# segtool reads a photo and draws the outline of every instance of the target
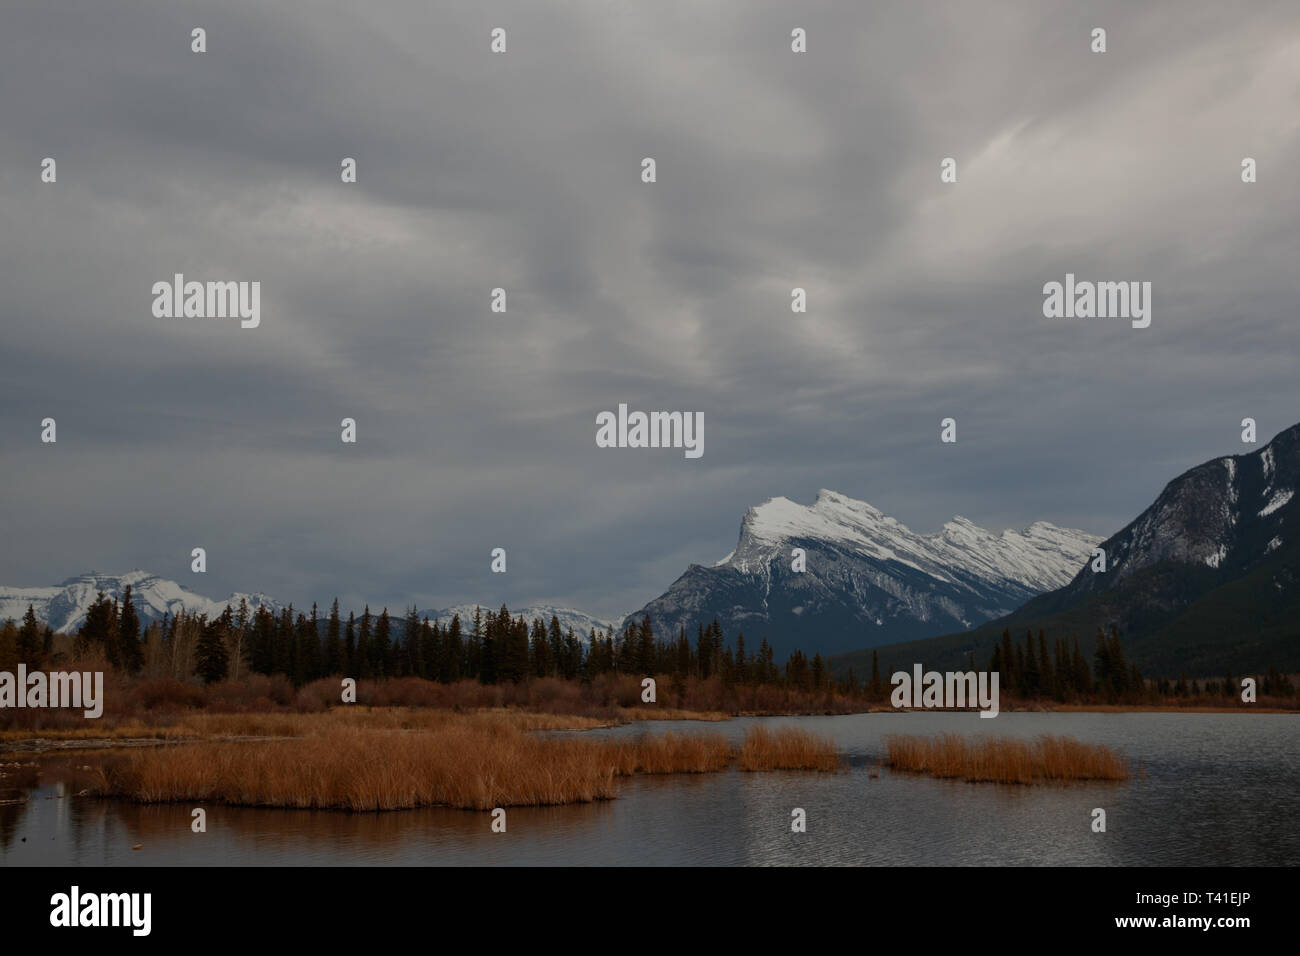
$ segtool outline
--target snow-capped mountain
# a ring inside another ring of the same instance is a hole
[[[211,617],[222,613],[227,604],[237,609],[241,600],[246,600],[251,611],[262,604],[275,614],[283,608],[280,603],[262,593],[235,593],[218,601],[195,593],[175,582],[141,570],[134,570],[121,575],[92,572],[72,577],[53,587],[0,587],[0,622],[9,619],[21,621],[30,603],[39,620],[61,633],[74,633],[84,621],[87,611],[101,590],[107,597],[120,599],[127,585],[132,588],[132,601],[143,626],[168,614],[174,615],[183,608],[192,613],[205,613]],[[565,633],[570,626],[583,643],[588,642],[593,627],[604,631],[616,628],[617,622],[596,618],[576,609],[543,605],[509,609],[513,617],[523,616],[530,621],[539,617],[548,624],[554,614]],[[469,627],[474,615],[475,604],[462,604],[452,607],[420,614],[445,622],[458,613],[465,627]],[[484,604],[482,610],[497,610],[500,605]]]
[[[1087,654],[1096,631],[1117,628],[1129,657],[1147,676],[1202,676],[1278,667],[1284,671],[1300,669],[1300,502],[1294,496],[1300,481],[1300,425],[1293,425],[1256,452],[1214,459],[1189,469],[1168,483],[1154,502],[1125,527],[1098,545],[1106,553],[1106,571],[1094,571],[1089,560],[1065,586],[1034,598],[1013,613],[974,630],[889,647],[880,654],[882,667],[910,667],[916,660],[941,670],[962,663],[972,652],[982,664],[1005,629],[1018,636],[1028,631],[1045,631],[1048,640],[1079,638]],[[840,673],[871,666],[870,652],[844,655],[832,664]]]
[[[1039,521],[1020,531],[990,532],[958,515],[933,534],[919,534],[869,504],[823,489],[809,507],[779,496],[750,509],[742,521],[737,548],[713,567],[693,565],[661,596],[631,617],[649,614],[661,640],[676,635],[681,626],[692,636],[697,626],[717,618],[728,637],[743,631],[752,645],[765,637],[779,655],[797,648],[826,653],[939,634],[1006,614],[1037,594],[1066,584],[1085,562],[1099,537]],[[793,571],[793,551],[798,547],[806,552],[806,570]]]
[[[39,619],[57,632],[72,633],[79,628],[100,590],[108,597],[120,599],[127,585],[132,588],[132,602],[143,625],[183,609],[195,613],[205,613],[211,616],[219,615],[228,603],[237,609],[241,599],[247,600],[250,610],[263,603],[272,611],[279,611],[279,605],[266,595],[234,593],[222,600],[214,600],[190,591],[175,582],[141,570],[132,570],[120,576],[91,572],[70,578],[55,587],[0,587],[0,621],[12,618],[20,622],[30,603]]]
[[[1293,501],[1300,474],[1300,424],[1282,432],[1257,452],[1215,459],[1187,471],[1169,483],[1154,503],[1126,527],[1103,543],[1109,567],[1104,575],[1083,569],[1062,593],[1072,599],[1119,587],[1136,574],[1164,562],[1192,565],[1216,570],[1231,578],[1248,572],[1298,536],[1294,525],[1300,512]]]
[[[522,616],[530,622],[539,618],[549,626],[552,615],[558,619],[562,633],[566,634],[571,626],[576,636],[583,644],[588,643],[593,629],[603,631],[616,630],[619,622],[595,618],[579,610],[547,605],[531,605],[523,608],[509,608],[511,616],[516,619]],[[426,612],[430,620],[436,618],[445,624],[455,615],[460,615],[463,630],[468,628],[473,620],[476,608],[475,604],[461,604],[434,612]],[[477,605],[485,612],[499,610],[499,605]]]

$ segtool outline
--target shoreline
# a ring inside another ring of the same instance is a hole
[[[66,730],[54,728],[0,731],[0,756],[38,756],[52,753],[137,748],[208,741],[300,740],[306,734],[256,732],[256,726],[282,721],[289,724],[335,719],[348,721],[353,715],[341,708],[326,712],[305,714],[258,713],[180,716],[175,724],[129,721],[118,733],[88,734],[84,729]],[[863,710],[830,713],[788,712],[666,712],[658,715],[639,708],[608,718],[550,714],[546,712],[508,708],[485,708],[471,713],[523,716],[535,722],[534,730],[552,732],[582,732],[654,721],[690,724],[718,723],[743,718],[843,717],[871,714],[944,713],[979,713],[978,709],[872,707]],[[1263,715],[1300,715],[1296,710],[1271,707],[1250,708],[1230,706],[1087,705],[1062,704],[1049,707],[1004,707],[1000,713],[1032,713],[1107,714],[1139,713]],[[422,723],[421,718],[446,719],[463,712],[434,708],[365,708],[352,712],[362,721],[374,714],[398,717],[398,723]],[[249,733],[223,731],[207,733],[189,722],[197,718],[219,719],[222,724],[248,722]],[[431,728],[418,726],[398,726],[413,733]]]

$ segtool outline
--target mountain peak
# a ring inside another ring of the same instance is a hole
[[[0,587],[0,620],[21,618],[30,603],[39,619],[58,632],[69,633],[76,631],[84,620],[88,609],[102,591],[106,597],[120,601],[127,586],[132,589],[132,601],[144,625],[182,610],[214,616],[220,614],[227,604],[237,608],[242,599],[252,608],[262,605],[278,611],[277,603],[262,593],[233,593],[223,600],[214,600],[191,591],[179,584],[142,569],[136,568],[119,575],[94,570],[70,577],[56,587]]]
[[[1068,582],[1084,564],[1097,537],[1039,522],[1022,531],[991,532],[958,514],[934,534],[920,534],[866,502],[823,487],[809,506],[778,495],[746,510],[735,550],[709,568],[694,564],[661,596],[633,616],[649,614],[661,636],[673,636],[682,625],[689,631],[716,618],[728,628],[767,637],[776,648],[784,645],[782,633],[806,633],[810,627],[836,631],[828,640],[845,639],[845,628],[866,630],[868,644],[941,631],[943,622],[963,626],[1009,611],[1034,595]],[[799,572],[791,566],[795,547],[804,550],[807,568]]]

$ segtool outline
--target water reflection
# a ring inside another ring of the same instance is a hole
[[[849,757],[850,771],[837,775],[791,773],[686,775],[629,779],[616,800],[568,807],[509,809],[507,833],[493,834],[485,813],[444,809],[376,813],[207,807],[207,833],[192,833],[190,804],[149,806],[78,796],[98,755],[62,755],[4,765],[0,793],[26,795],[26,801],[0,803],[0,865],[452,865],[467,864],[698,865],[912,865],[1177,864],[1294,865],[1300,861],[1300,769],[1296,760],[1298,719],[1286,715],[1062,714],[1004,714],[993,722],[962,714],[920,713],[769,719],[832,735]],[[887,732],[932,733],[946,731],[1024,735],[1059,733],[1120,748],[1144,766],[1146,776],[1121,784],[1027,787],[974,784],[873,772]],[[630,725],[598,733],[618,735],[701,729],[739,739],[751,720],[707,725]],[[1091,833],[1091,809],[1107,808],[1108,833]],[[807,811],[808,833],[790,833],[791,809]]]

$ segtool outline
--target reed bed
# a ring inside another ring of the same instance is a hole
[[[630,740],[611,741],[602,744],[606,757],[612,757],[619,774],[629,776],[635,774],[706,773],[724,770],[731,764],[734,756],[732,745],[723,738],[716,735],[684,735],[669,732],[658,736],[648,736]]]
[[[437,805],[482,810],[505,806],[538,806],[588,802],[616,797],[618,778],[635,774],[702,773],[722,771],[738,761],[747,770],[835,770],[841,765],[832,745],[795,730],[752,729],[739,748],[717,735],[671,733],[627,739],[595,739],[577,736],[538,736],[525,729],[530,722],[510,714],[445,715],[438,725],[417,730],[315,725],[311,733],[297,738],[190,742],[123,755],[101,763],[92,791],[101,795],[124,797],[144,803],[183,801],[249,806],[376,811]]]
[[[1025,784],[1095,780],[1120,781],[1130,779],[1128,763],[1123,755],[1106,746],[1083,743],[1068,737],[1045,735],[1029,740],[1006,737],[965,737],[951,732],[930,738],[910,735],[888,735],[885,739],[889,764],[894,769],[944,778],[954,778],[968,781]]]
[[[738,762],[740,769],[747,771],[787,770],[834,771],[842,765],[842,759],[830,740],[802,730],[788,728],[772,731],[760,725],[750,729],[739,751]]]

